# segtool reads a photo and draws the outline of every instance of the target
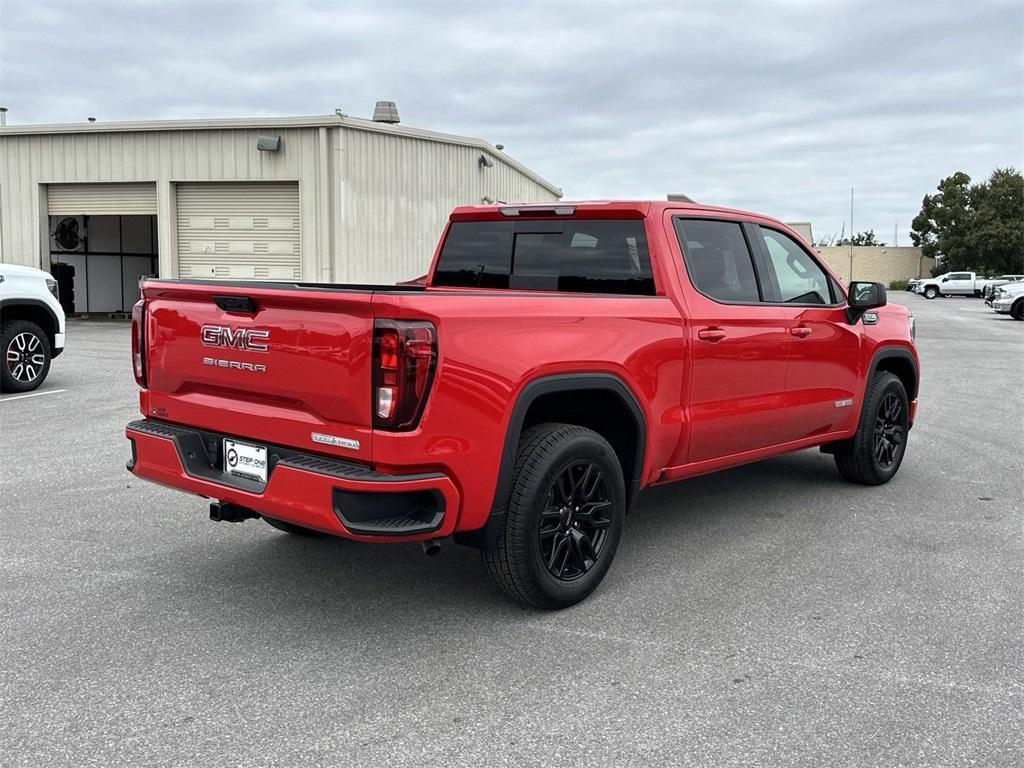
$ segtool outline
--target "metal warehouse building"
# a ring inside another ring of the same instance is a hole
[[[371,121],[338,115],[316,117],[198,120],[17,126],[0,127],[0,261],[42,267],[73,282],[73,298],[65,297],[66,309],[78,312],[125,312],[136,299],[139,276],[389,283],[418,276],[426,271],[438,234],[452,206],[466,203],[558,200],[562,191],[483,140],[398,126],[395,107],[384,101]]]

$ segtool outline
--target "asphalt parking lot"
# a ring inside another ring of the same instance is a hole
[[[919,415],[903,467],[894,481],[881,488],[854,487],[840,481],[830,457],[808,451],[650,491],[630,516],[615,564],[603,586],[586,603],[556,614],[520,610],[491,587],[474,551],[448,545],[437,558],[424,558],[418,545],[377,546],[289,537],[256,520],[237,525],[211,523],[203,500],[135,480],[125,470],[124,424],[137,414],[125,323],[70,322],[67,348],[38,397],[0,401],[0,763],[11,766],[587,765],[1018,766],[1024,751],[1022,580],[1024,324],[993,315],[978,299],[935,300],[894,292],[889,300],[909,304],[917,316],[923,371]]]

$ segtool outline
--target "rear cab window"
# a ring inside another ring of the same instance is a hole
[[[511,221],[469,221],[452,223],[442,246],[432,281],[433,286],[494,288],[655,296],[655,287],[643,219],[536,219]]]

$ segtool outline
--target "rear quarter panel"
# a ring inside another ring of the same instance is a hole
[[[647,421],[647,441],[642,480],[663,467],[678,439],[681,420],[680,397],[684,367],[684,343],[679,313],[674,303],[664,296],[631,297],[515,292],[497,294],[453,289],[433,289],[408,296],[380,294],[374,296],[374,316],[429,320],[437,326],[439,343],[438,369],[432,391],[418,429],[404,433],[374,432],[374,461],[380,470],[417,468],[443,470],[455,478],[464,501],[457,529],[471,530],[484,525],[493,502],[506,431],[518,395],[529,382],[551,374],[601,372],[616,375],[633,394]]]

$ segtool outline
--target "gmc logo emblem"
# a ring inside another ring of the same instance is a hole
[[[203,345],[215,347],[223,347],[258,352],[268,352],[268,345],[269,331],[265,329],[233,328],[227,326],[213,325],[203,325],[201,329],[201,340]]]

